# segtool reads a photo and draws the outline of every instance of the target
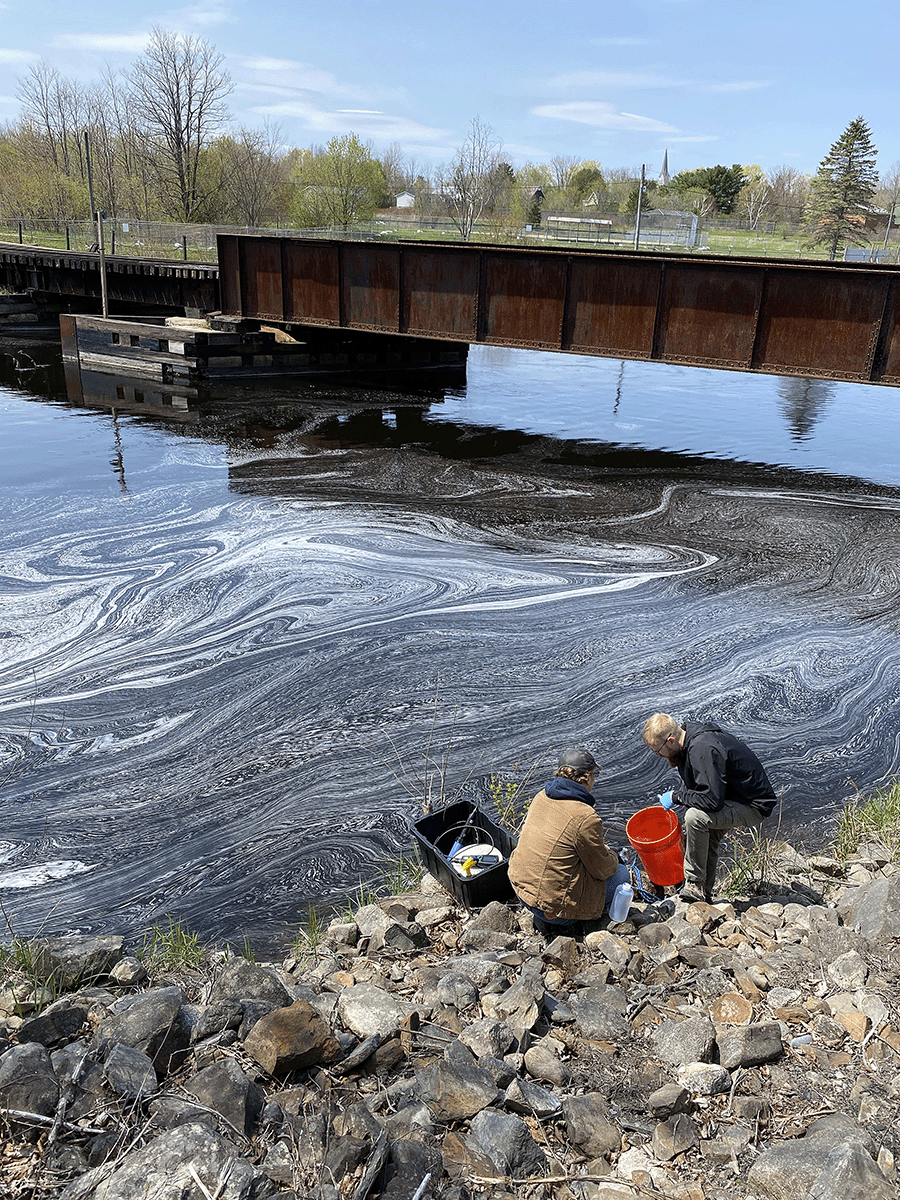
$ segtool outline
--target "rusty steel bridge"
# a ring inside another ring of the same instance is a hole
[[[109,303],[171,305],[173,309],[217,310],[238,322],[275,324],[311,334],[317,329],[501,346],[900,386],[900,268],[885,265],[761,259],[619,250],[592,250],[404,241],[387,243],[227,234],[218,237],[218,265],[152,262],[120,257],[108,259]],[[0,281],[42,293],[95,302],[100,294],[98,256],[0,245]]]

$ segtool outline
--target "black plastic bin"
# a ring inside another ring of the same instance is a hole
[[[492,901],[505,902],[515,897],[508,877],[508,858],[518,842],[515,836],[499,825],[471,801],[458,801],[411,823],[411,830],[420,856],[425,866],[458,901],[470,909],[483,906]],[[454,843],[468,824],[462,839],[466,846],[489,842],[503,856],[496,866],[486,868],[471,877],[461,876],[450,863],[448,855]]]

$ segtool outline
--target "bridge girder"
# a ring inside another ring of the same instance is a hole
[[[220,303],[224,313],[243,318],[592,355],[900,386],[900,269],[878,265],[770,260],[626,251],[584,251],[414,242],[385,243],[243,235],[219,235]]]

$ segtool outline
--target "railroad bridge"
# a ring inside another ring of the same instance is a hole
[[[107,260],[110,312],[123,303],[132,312],[144,305],[213,311],[252,330],[261,322],[283,326],[302,338],[335,333],[503,346],[900,386],[900,268],[874,264],[810,262],[618,250],[582,250],[454,243],[356,241],[227,234],[218,237],[218,265],[150,262],[119,257]],[[80,297],[95,306],[100,293],[98,256],[0,245],[0,280],[45,295],[65,296],[72,308]]]

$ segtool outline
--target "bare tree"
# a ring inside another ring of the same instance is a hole
[[[767,179],[771,195],[771,212],[775,220],[799,225],[809,189],[809,177],[792,166],[780,165],[768,172]]]
[[[382,154],[379,160],[384,174],[386,191],[389,196],[395,196],[406,189],[407,183],[406,172],[404,165],[402,148],[398,142],[392,142]]]
[[[261,130],[241,128],[236,137],[226,136],[217,144],[220,151],[222,170],[222,192],[227,205],[227,216],[238,223],[257,228],[270,218],[277,199],[286,182],[285,156],[282,148],[280,127],[267,125]]]
[[[76,170],[80,172],[79,136],[85,120],[83,96],[76,83],[61,76],[57,69],[43,61],[30,67],[26,76],[18,82],[17,95],[22,103],[24,119],[32,123],[42,134],[47,155],[55,167],[69,175],[72,170],[71,154],[74,150],[77,157]]]
[[[880,179],[876,199],[888,214],[887,219],[883,249],[887,249],[888,244],[896,216],[900,194],[900,162],[895,162],[889,170]]]
[[[189,222],[204,200],[200,181],[201,156],[228,117],[225,99],[234,88],[230,76],[222,68],[223,57],[206,41],[194,35],[183,35],[165,31],[157,27],[153,29],[147,49],[124,75],[130,86],[130,102],[134,116],[145,128],[152,145],[151,159],[163,201],[171,214]]]
[[[567,192],[571,186],[574,174],[581,164],[581,160],[576,157],[557,155],[552,159],[550,164],[554,186],[562,192]]]
[[[499,169],[501,165],[501,143],[490,126],[476,116],[472,121],[469,133],[463,145],[457,150],[449,167],[439,167],[436,177],[437,188],[453,222],[465,242],[470,240],[476,222],[485,210],[493,204],[497,187],[505,182]]]

